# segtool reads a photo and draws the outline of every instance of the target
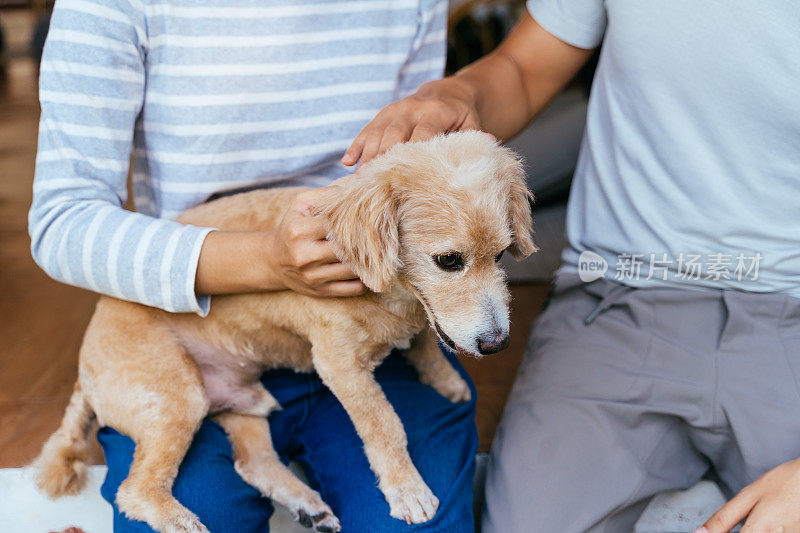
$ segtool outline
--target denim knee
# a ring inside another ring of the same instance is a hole
[[[341,404],[330,394],[323,394],[311,405],[304,423],[296,429],[303,453],[297,458],[304,465],[312,485],[318,490],[340,519],[344,532],[404,533],[412,531],[435,533],[471,533],[474,529],[473,506],[473,483],[478,442],[475,420],[475,393],[471,401],[464,403],[451,402],[427,385],[421,383],[400,358],[390,358],[376,373],[376,377],[402,423],[408,440],[408,451],[415,466],[425,482],[440,502],[435,516],[428,522],[410,525],[389,515],[389,507],[376,485],[376,478],[367,461],[361,440]],[[451,361],[457,370],[464,371],[453,357]]]
[[[231,446],[223,429],[211,421],[204,421],[180,467],[173,489],[173,494],[182,504],[195,513],[209,530],[219,533],[263,533],[267,531],[272,508],[268,500],[262,497],[256,489],[245,483],[234,469]],[[103,427],[98,433],[98,439],[104,450],[108,472],[101,490],[102,496],[112,505],[114,513],[114,531],[128,533],[149,533],[153,531],[146,523],[132,520],[121,514],[115,503],[117,490],[128,474],[133,457],[134,441],[112,429]]]

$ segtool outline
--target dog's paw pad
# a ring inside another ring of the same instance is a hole
[[[313,524],[311,518],[304,510],[300,509],[297,513],[295,519],[298,523],[304,527],[311,528]]]
[[[305,527],[310,528],[319,533],[335,533],[341,530],[341,526],[337,517],[329,509],[318,512],[312,515],[304,509],[299,509],[296,514],[296,521]]]
[[[325,513],[321,513],[312,517],[314,531],[321,533],[336,533],[341,530],[341,526],[337,517],[326,511]]]
[[[402,520],[409,524],[423,523],[433,518],[438,508],[439,502],[435,495],[431,491],[423,482],[390,488],[387,492],[386,497],[390,507],[390,515],[395,518]]]

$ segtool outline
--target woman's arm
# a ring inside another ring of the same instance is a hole
[[[54,10],[41,68],[40,97],[42,108],[33,200],[29,216],[32,255],[38,264],[54,279],[104,294],[176,312],[207,313],[210,301],[204,294],[289,288],[312,294],[349,294],[363,288],[357,280],[334,285],[329,282],[354,276],[332,261],[326,242],[312,239],[316,246],[307,246],[308,237],[287,242],[288,235],[301,234],[294,226],[311,227],[320,223],[310,217],[287,219],[280,232],[239,234],[185,225],[123,210],[127,195],[126,182],[136,119],[142,108],[145,81],[144,62],[147,52],[147,37],[141,4],[118,0],[96,0],[92,2],[59,2]]]
[[[312,190],[298,196],[276,230],[263,232],[214,232],[208,235],[203,246],[197,270],[196,291],[201,294],[218,294],[289,289],[300,293],[317,296],[354,296],[362,293],[367,289],[348,267],[339,262],[325,239],[327,231],[321,220],[311,214],[313,202],[319,190]]]
[[[496,50],[477,62],[466,67],[453,76],[424,84],[415,94],[386,107],[361,131],[341,161],[347,165],[368,161],[398,142],[423,140],[442,132],[466,129],[481,129],[503,139],[510,138],[524,128],[569,81],[589,58],[592,51],[570,45],[550,34],[526,13],[507,39]]]
[[[198,299],[194,292],[195,265],[204,239],[211,229],[194,227],[126,211],[122,207],[127,199],[126,183],[136,121],[143,104],[145,80],[144,62],[147,52],[146,24],[141,5],[123,0],[99,0],[91,2],[61,2],[54,8],[43,57],[39,83],[42,108],[32,205],[29,216],[32,256],[52,278],[97,292],[173,311],[207,312],[207,299]]]

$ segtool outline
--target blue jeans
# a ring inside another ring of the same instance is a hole
[[[416,531],[456,533],[473,531],[472,490],[477,433],[474,421],[476,392],[465,372],[452,354],[447,357],[470,384],[473,400],[464,404],[454,404],[417,380],[416,373],[398,353],[393,353],[376,369],[375,376],[402,421],[407,434],[410,456],[426,482],[441,503],[432,521],[412,526],[389,516],[389,507],[376,485],[377,481],[367,462],[362,443],[343,407],[315,374],[300,374],[290,370],[272,370],[262,377],[263,383],[282,406],[282,410],[272,413],[269,419],[275,449],[284,461],[295,460],[301,464],[312,487],[318,491],[340,520],[343,533],[379,533]],[[196,514],[212,533],[266,532],[273,509],[270,502],[242,480],[234,470],[231,447],[224,431],[216,423],[206,420],[202,425],[180,468],[173,490],[175,497]],[[103,497],[114,506],[114,532],[152,532],[145,523],[131,520],[120,513],[114,502],[117,490],[128,473],[134,450],[133,440],[105,426],[97,434],[104,451],[109,471],[101,490]]]

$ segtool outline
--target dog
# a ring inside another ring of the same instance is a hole
[[[339,521],[317,492],[300,481],[281,462],[272,445],[267,416],[280,405],[258,380],[264,371],[278,367],[316,373],[343,405],[363,442],[365,453],[393,516],[413,525],[433,518],[439,503],[411,461],[402,424],[372,374],[391,350],[400,348],[423,382],[456,403],[470,400],[470,388],[441,352],[437,339],[459,354],[486,355],[505,349],[509,338],[509,294],[499,259],[504,250],[521,259],[536,251],[532,238],[531,199],[519,158],[481,132],[461,132],[438,136],[428,141],[401,144],[323,190],[315,205],[328,230],[327,239],[339,259],[353,270],[369,290],[359,297],[321,298],[284,291],[215,297],[208,317],[174,313],[102,296],[85,334],[80,353],[78,379],[60,427],[49,439],[36,462],[38,487],[52,497],[77,493],[85,484],[87,435],[94,419],[131,437],[137,446],[128,477],[119,488],[115,501],[124,514],[166,532],[207,532],[197,517],[174,498],[171,489],[179,466],[203,419],[209,415],[225,429],[233,447],[236,472],[265,496],[286,506],[298,521],[320,532],[340,531]],[[233,231],[261,231],[275,228],[302,188],[280,188],[243,193],[218,199],[186,211],[177,221]]]

